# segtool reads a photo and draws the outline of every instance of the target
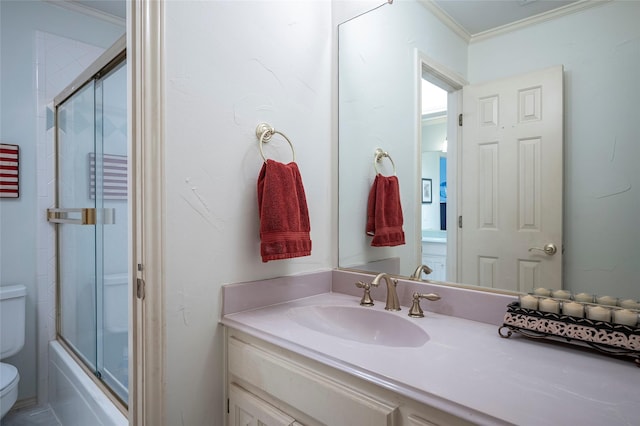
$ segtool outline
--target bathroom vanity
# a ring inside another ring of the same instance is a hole
[[[256,424],[246,421],[251,418],[266,425],[358,425],[363,426],[408,425],[417,426],[459,424],[472,424],[467,421],[423,403],[418,402],[376,384],[356,369],[348,373],[339,367],[315,360],[313,356],[302,356],[294,350],[289,350],[233,328],[227,328],[226,341],[227,349],[229,425]],[[399,364],[405,364],[406,360],[401,356],[395,361]],[[375,350],[362,355],[375,358]]]
[[[383,302],[377,301],[374,307],[361,307],[358,296],[338,292],[334,283],[331,289],[320,288],[305,296],[303,291],[285,291],[279,283],[279,292],[289,295],[289,300],[265,300],[266,306],[239,306],[226,310],[221,321],[225,328],[228,413],[228,425],[263,423],[269,425],[373,425],[552,424],[610,425],[635,423],[640,417],[639,369],[631,362],[569,347],[521,338],[500,339],[497,325],[436,313],[430,310],[430,302],[422,301],[425,318],[409,318],[402,286],[424,286],[432,292],[435,284],[402,283],[398,286],[403,308],[398,312],[385,311]],[[443,300],[432,303],[451,307],[451,288],[442,287]],[[472,290],[464,290],[465,304],[473,299]],[[256,290],[247,285],[243,292],[256,296]],[[285,286],[295,287],[296,278],[291,278]],[[268,284],[255,282],[266,289]],[[376,300],[385,293],[381,289]]]

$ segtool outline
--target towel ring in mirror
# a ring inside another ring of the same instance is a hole
[[[380,148],[379,148],[375,150],[374,163],[374,167],[377,174],[381,174],[379,170],[377,165],[381,162],[382,158],[388,158],[390,161],[393,167],[393,174],[395,177],[396,173],[396,167],[394,162],[390,155],[385,151]]]
[[[259,147],[260,153],[265,163],[267,159],[263,151],[263,143],[269,142],[274,134],[280,134],[288,143],[292,151],[292,155],[293,157],[292,162],[295,162],[295,150],[292,143],[289,139],[285,134],[281,132],[276,130],[272,127],[266,123],[262,123],[257,126],[256,131],[256,135],[259,140]]]

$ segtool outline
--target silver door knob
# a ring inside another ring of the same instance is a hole
[[[532,247],[527,250],[532,251],[536,250],[541,251],[550,256],[555,254],[557,252],[557,248],[556,245],[552,243],[548,243],[542,248],[536,247]]]

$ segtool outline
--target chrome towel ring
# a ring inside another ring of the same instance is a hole
[[[380,172],[377,165],[382,161],[382,158],[388,158],[390,161],[393,167],[393,174],[395,177],[396,173],[396,167],[394,162],[389,153],[385,151],[380,148],[377,148],[375,152],[374,159],[374,167],[376,171],[377,174],[380,174]]]
[[[269,142],[272,136],[277,133],[281,135],[288,143],[292,151],[293,159],[292,161],[295,162],[295,150],[292,143],[289,139],[285,134],[281,132],[276,130],[267,123],[262,123],[257,126],[256,131],[256,135],[259,140],[259,145],[260,153],[265,163],[267,159],[263,151],[263,143]]]

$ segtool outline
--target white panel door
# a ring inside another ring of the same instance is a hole
[[[488,287],[495,287],[520,291],[529,291],[535,287],[561,288],[562,270],[563,98],[563,66],[557,66],[539,71],[477,85],[466,86],[463,90],[462,164],[461,171],[461,210],[462,222],[459,266],[460,282]],[[542,250],[549,243],[558,248],[553,255]]]

